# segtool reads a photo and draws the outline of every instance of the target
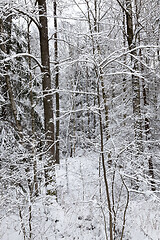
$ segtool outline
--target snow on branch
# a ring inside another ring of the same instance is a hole
[[[109,56],[102,61],[101,62],[99,65],[100,68],[105,68],[105,67],[119,58],[125,55],[130,54],[135,51],[139,49],[144,49],[151,48],[160,49],[160,45],[149,45],[145,46],[139,46],[127,51],[120,54],[116,56],[111,59],[109,57],[111,56]]]
[[[30,54],[26,53],[18,53],[20,54],[16,54],[8,57],[4,59],[3,58],[3,62],[6,62],[15,59],[13,58],[24,57],[28,57],[33,59],[41,69],[41,70],[44,69],[44,65],[43,67],[41,64],[37,59],[37,58]]]

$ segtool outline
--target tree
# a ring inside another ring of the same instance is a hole
[[[132,86],[133,106],[134,126],[135,135],[135,139],[136,151],[137,151],[136,155],[137,155],[143,152],[143,148],[142,139],[143,141],[142,134],[142,129],[141,110],[140,91],[140,86],[139,77],[134,74],[132,74]],[[126,16],[127,34],[127,38],[129,50],[134,50],[132,51],[131,52],[131,63],[133,71],[134,72],[138,71],[138,63],[136,57],[137,55],[136,50],[133,49],[136,47],[136,35],[134,35],[133,25],[132,2],[131,0],[126,0]]]
[[[64,0],[8,1],[0,2],[0,69],[0,152],[1,208],[0,226],[12,221],[11,227],[17,220],[17,225],[13,227],[22,239],[67,238],[73,239],[80,235],[85,238],[93,236],[97,239],[130,239],[130,231],[125,231],[125,227],[132,227],[132,223],[126,225],[126,219],[133,216],[127,210],[130,201],[136,208],[137,200],[150,206],[151,200],[154,206],[155,202],[150,199],[150,195],[158,197],[159,185],[158,175],[159,167],[158,131],[159,83],[159,9],[157,9],[157,0],[150,1],[130,0]],[[75,216],[72,222],[71,213]]]
[[[55,158],[54,127],[53,105],[53,101],[51,91],[51,85],[50,64],[49,50],[48,33],[47,14],[47,10],[46,1],[44,0],[38,0],[39,16],[39,20],[41,25],[39,29],[40,37],[41,60],[43,68],[42,71],[43,77],[42,75],[43,95],[44,114],[45,134],[46,143],[47,159],[47,163],[45,167],[46,185],[48,188],[47,190],[48,194],[54,194],[55,190],[55,189],[50,188],[50,184],[55,183],[54,168],[55,162]],[[54,187],[52,188],[55,188],[55,184]]]
[[[59,90],[59,75],[58,58],[58,34],[57,17],[57,2],[58,1],[54,0],[53,4],[55,5],[53,6],[54,12],[54,46],[55,64],[55,79],[56,97],[56,137],[55,139],[56,143],[55,156],[56,162],[58,165],[60,161],[59,158],[59,141],[60,123],[60,119],[59,121],[60,113],[60,107]]]

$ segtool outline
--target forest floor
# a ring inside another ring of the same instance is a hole
[[[42,193],[32,204],[32,214],[30,215],[27,206],[21,207],[22,218],[20,219],[17,206],[13,207],[6,212],[0,222],[0,240],[23,240],[26,233],[26,240],[29,239],[29,233],[31,239],[40,240],[59,240],[63,239],[68,240],[106,240],[105,227],[105,221],[108,222],[108,212],[105,193],[102,189],[102,199],[99,198],[100,190],[98,156],[95,154],[89,154],[81,153],[79,157],[64,159],[56,169],[58,193],[58,201],[44,198]],[[160,240],[160,202],[154,197],[146,194],[145,196],[135,197],[131,197],[127,211],[126,220],[125,233],[123,239],[126,240]],[[121,219],[117,218],[117,224],[120,234],[121,230]],[[121,196],[122,206],[125,204],[125,196]],[[119,209],[123,217],[124,208]],[[120,240],[120,236],[117,232],[116,240]],[[29,215],[31,219],[29,226]],[[108,232],[108,223],[106,228]],[[103,187],[103,182],[101,186]]]

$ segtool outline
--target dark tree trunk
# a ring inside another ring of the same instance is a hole
[[[136,155],[139,155],[143,150],[142,138],[141,119],[141,115],[140,96],[140,86],[139,77],[135,76],[134,72],[132,75],[132,95],[133,111],[134,123],[135,141],[136,151]],[[138,70],[138,63],[134,56],[136,57],[137,54],[135,50],[134,49],[136,44],[135,43],[133,27],[132,8],[132,1],[130,0],[126,0],[126,16],[127,34],[127,38],[129,50],[133,50],[131,53],[131,60],[133,72]]]
[[[60,112],[59,92],[59,76],[58,59],[58,41],[57,36],[58,38],[57,30],[58,32],[57,19],[57,2],[58,1],[54,0],[54,32],[55,30],[54,37],[54,42],[55,60],[55,79],[56,97],[56,148],[55,159],[57,164],[59,164],[60,160],[59,159],[59,137],[60,123],[59,118],[60,114],[59,110]]]
[[[151,190],[154,191],[156,190],[155,183],[154,169],[153,164],[152,156],[151,153],[148,157],[148,164],[149,170],[149,174],[151,178],[151,182],[150,180],[151,186]],[[151,138],[150,121],[148,117],[146,115],[144,121],[145,133],[146,139],[148,147],[149,153],[151,150],[151,146],[149,142],[151,139]],[[146,86],[143,80],[142,88],[143,86],[143,94],[144,106],[146,109],[149,104],[148,103],[147,97],[149,89],[148,88],[147,83],[146,82]]]
[[[54,127],[53,106],[53,101],[51,91],[51,85],[50,64],[49,51],[48,32],[47,11],[46,4],[46,0],[38,0],[39,14],[40,25],[41,25],[39,29],[40,35],[40,44],[41,56],[41,60],[43,67],[42,71],[43,77],[42,76],[43,94],[44,116],[45,131],[45,135],[47,150],[47,164],[45,168],[45,173],[46,187],[48,187],[51,183],[51,185],[55,182],[54,175],[54,167],[55,162],[54,157],[55,152],[54,139]],[[47,191],[48,194],[54,194],[55,189],[53,189],[53,193],[50,186]]]
[[[35,133],[35,113],[34,106],[33,89],[33,82],[32,75],[30,72],[29,76],[29,80],[30,94],[29,94],[31,109],[31,116],[32,134],[32,150],[33,166],[34,178],[33,176],[34,181],[34,185],[35,195],[38,196],[39,192],[38,187],[37,170],[36,150],[35,144],[36,146]],[[30,36],[30,22],[27,22],[28,27],[27,29],[28,33],[27,31],[28,39],[27,37],[28,49],[28,54],[31,54]],[[29,69],[31,69],[31,58],[29,58],[28,65],[29,65]]]

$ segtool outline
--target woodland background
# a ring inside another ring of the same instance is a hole
[[[0,239],[5,240],[31,239],[54,240],[66,239],[70,240],[75,239],[117,240],[128,239],[139,240],[160,239],[160,164],[159,160],[160,152],[160,56],[160,0],[154,0],[47,0],[0,0],[0,7],[0,182]]]

